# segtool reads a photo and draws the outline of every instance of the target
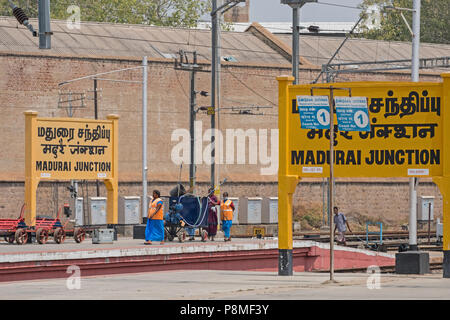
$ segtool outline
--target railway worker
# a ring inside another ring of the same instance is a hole
[[[147,225],[145,231],[145,240],[144,244],[152,244],[152,241],[160,241],[160,244],[164,244],[164,231],[163,208],[163,202],[160,198],[160,192],[157,190],[153,190],[153,200],[150,207],[148,211],[148,216]]]
[[[228,198],[228,193],[224,191],[223,195],[223,199],[221,202],[221,213],[222,229],[224,232],[224,241],[231,241],[230,231],[232,224],[233,217],[233,213],[235,209],[233,202],[229,199]]]
[[[334,221],[333,219],[335,226],[334,232],[336,233],[336,228],[338,232],[337,240],[338,244],[341,244],[346,245],[346,241],[345,237],[346,227],[347,226],[349,231],[352,232],[347,220],[344,214],[343,213],[339,213],[338,207],[333,207],[334,213]]]

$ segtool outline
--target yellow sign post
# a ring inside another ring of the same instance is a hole
[[[330,129],[302,129],[297,103],[297,96],[310,95],[316,85],[293,85],[294,78],[289,76],[278,77],[279,87],[279,168],[278,185],[279,207],[279,275],[292,275],[292,196],[298,183],[302,177],[329,177],[330,159],[333,159],[335,177],[432,177],[434,182],[439,186],[444,202],[444,250],[448,265],[450,265],[450,207],[448,202],[450,198],[450,130],[450,74],[442,74],[443,81],[438,83],[416,82],[366,82],[332,83],[333,87],[350,88],[352,96],[367,97],[370,126],[370,131],[352,132],[338,130],[337,119],[333,116],[334,130],[334,153],[330,156]],[[320,84],[324,89],[314,89],[314,95],[329,96],[331,84]],[[334,96],[348,96],[349,92],[336,90]],[[446,272],[444,267],[444,275],[450,277],[450,267]]]
[[[41,180],[94,180],[99,179],[104,181],[107,191],[107,224],[118,224],[118,115],[109,115],[106,120],[97,120],[70,118],[37,118],[37,112],[31,111],[25,111],[25,221],[28,226],[35,226],[36,220],[36,193],[38,185]]]

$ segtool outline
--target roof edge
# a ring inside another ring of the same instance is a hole
[[[250,33],[268,45],[273,49],[282,55],[286,60],[291,61],[292,59],[292,48],[286,45],[277,37],[261,25],[260,23],[254,22],[244,31]],[[300,56],[300,64],[306,67],[318,67],[313,64],[305,58]]]

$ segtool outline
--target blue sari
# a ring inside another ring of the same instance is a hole
[[[148,241],[164,241],[164,220],[160,220],[148,219],[147,221],[147,225],[145,231],[145,240]]]

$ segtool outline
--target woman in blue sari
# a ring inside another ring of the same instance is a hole
[[[160,244],[164,244],[164,229],[163,206],[163,202],[160,198],[160,192],[157,190],[153,190],[153,200],[150,207],[148,211],[148,216],[147,225],[145,231],[145,240],[144,244],[152,244],[152,241],[160,241]]]

